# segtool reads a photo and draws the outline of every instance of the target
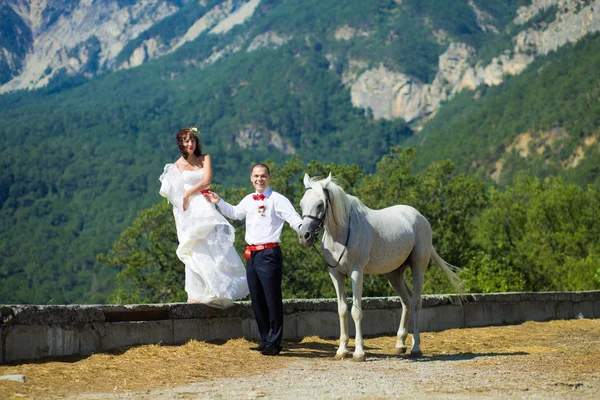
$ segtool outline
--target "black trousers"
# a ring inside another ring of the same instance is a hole
[[[246,271],[252,306],[258,328],[259,334],[263,343],[279,346],[281,342],[283,333],[283,314],[282,291],[281,287],[282,283],[282,276],[283,258],[280,246],[274,248],[257,251],[252,253],[246,264]]]

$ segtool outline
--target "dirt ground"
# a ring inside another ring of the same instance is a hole
[[[600,399],[600,319],[580,319],[576,320],[525,323],[520,325],[452,330],[422,333],[421,345],[424,355],[416,359],[394,356],[395,336],[369,337],[365,340],[367,359],[361,363],[333,360],[338,340],[308,337],[298,341],[283,343],[284,349],[278,357],[267,357],[249,349],[254,343],[244,339],[215,342],[192,341],[180,346],[147,345],[83,357],[54,359],[10,365],[0,365],[0,375],[23,374],[26,382],[0,381],[0,399],[42,398],[95,399],[206,399],[383,399],[416,396],[450,399],[517,398]]]

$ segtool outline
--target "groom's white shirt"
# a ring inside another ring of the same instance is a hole
[[[285,221],[298,233],[302,223],[302,219],[288,199],[282,195],[274,191],[268,187],[263,194],[267,198],[263,201],[258,201],[253,199],[254,193],[250,194],[243,198],[236,207],[228,203],[221,198],[217,204],[223,215],[229,218],[239,220],[246,218],[246,231],[245,240],[250,245],[257,245],[275,242],[279,243],[282,230]],[[262,203],[265,207],[264,213],[259,212],[259,207]]]

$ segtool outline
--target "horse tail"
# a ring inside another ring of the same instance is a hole
[[[455,272],[459,270],[459,268],[453,265],[448,263],[441,258],[433,246],[432,247],[432,259],[440,266],[454,288],[459,295],[460,298],[464,300],[464,296],[466,292],[463,281],[458,276]]]

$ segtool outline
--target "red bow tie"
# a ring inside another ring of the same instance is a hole
[[[253,199],[258,201],[259,200],[265,200],[265,195],[262,193],[258,194],[253,194]]]

